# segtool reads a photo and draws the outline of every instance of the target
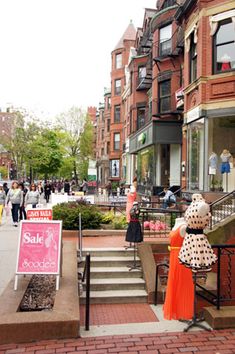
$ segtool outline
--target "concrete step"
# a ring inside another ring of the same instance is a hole
[[[215,306],[212,306],[204,308],[204,316],[207,323],[214,329],[218,329],[235,328],[235,306],[222,306],[221,305],[220,310],[217,310]]]
[[[147,292],[144,290],[117,290],[113,291],[91,291],[90,294],[90,303],[94,304],[109,303],[146,303],[147,301]],[[80,303],[83,304],[85,303],[85,293],[84,291],[82,295],[80,298]]]
[[[142,276],[142,270],[138,269],[135,269],[130,271],[128,267],[127,266],[124,266],[120,267],[91,267],[91,279],[102,278],[141,278]],[[84,267],[82,267],[78,269],[78,271],[83,272]]]
[[[100,278],[94,278],[96,279],[91,279],[90,289],[93,291],[97,291],[118,290],[144,290],[145,288],[145,282],[143,279],[139,278],[123,278],[125,279],[119,278],[104,278],[106,279]],[[86,288],[85,283],[82,287]]]
[[[104,257],[91,257],[91,267],[110,267],[125,266],[132,265],[133,263],[133,257],[127,256],[121,257],[106,257],[102,256]],[[140,261],[138,256],[136,256],[136,264],[140,265]],[[85,258],[83,258],[83,263],[82,261],[81,266],[85,265],[84,264]]]
[[[130,248],[126,249],[123,247],[121,248],[98,248],[100,249],[94,248],[87,248],[83,249],[83,256],[85,257],[87,253],[90,253],[91,257],[114,257],[124,256],[133,257],[133,252],[134,252],[133,248]]]

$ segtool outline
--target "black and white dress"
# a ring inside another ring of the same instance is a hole
[[[206,236],[203,232],[204,228],[208,226],[210,217],[209,206],[204,200],[200,194],[194,194],[192,202],[188,208],[185,213],[185,218],[187,225],[186,234],[184,239],[183,244],[179,253],[179,262],[192,269],[192,271],[207,271],[211,270],[211,266],[216,262],[217,258],[212,249],[210,245]]]
[[[140,212],[138,206],[139,205],[135,205],[131,208],[130,213],[130,221],[128,225],[126,236],[126,240],[127,242],[131,242],[138,243],[143,241],[143,235],[140,222],[139,221],[139,214]]]

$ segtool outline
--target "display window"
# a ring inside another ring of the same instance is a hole
[[[188,188],[191,190],[203,190],[204,184],[204,138],[205,134],[204,130],[205,130],[204,118],[196,121],[190,124],[188,128]]]
[[[137,161],[137,175],[138,185],[147,186],[151,185],[150,186],[154,184],[154,146],[152,146],[147,149],[142,150],[138,152]]]
[[[209,190],[214,191],[232,192],[235,188],[235,138],[235,117],[231,117],[229,118],[212,118],[208,120],[208,184]]]

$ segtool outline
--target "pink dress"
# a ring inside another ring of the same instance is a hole
[[[127,195],[126,213],[126,219],[129,224],[130,220],[130,211],[132,207],[134,202],[136,199],[137,194],[136,192],[130,193],[130,191]]]

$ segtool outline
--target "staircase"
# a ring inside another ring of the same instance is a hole
[[[211,215],[212,215],[210,228],[212,229],[213,227],[221,222],[231,216],[235,213],[235,190],[234,190],[212,203],[211,203],[210,207]]]
[[[91,248],[82,250],[84,255],[90,252],[91,258],[91,272],[90,276],[91,280],[90,285],[90,304],[117,303],[147,303],[147,293],[145,290],[145,282],[142,277],[142,270],[140,269],[129,270],[129,267],[133,265],[133,249],[126,250],[123,248],[112,248],[96,249]],[[80,298],[80,303],[85,304],[85,285],[83,285],[83,292]],[[84,266],[84,258],[83,261],[79,266],[78,272],[83,272]],[[137,255],[136,264],[141,265]]]

